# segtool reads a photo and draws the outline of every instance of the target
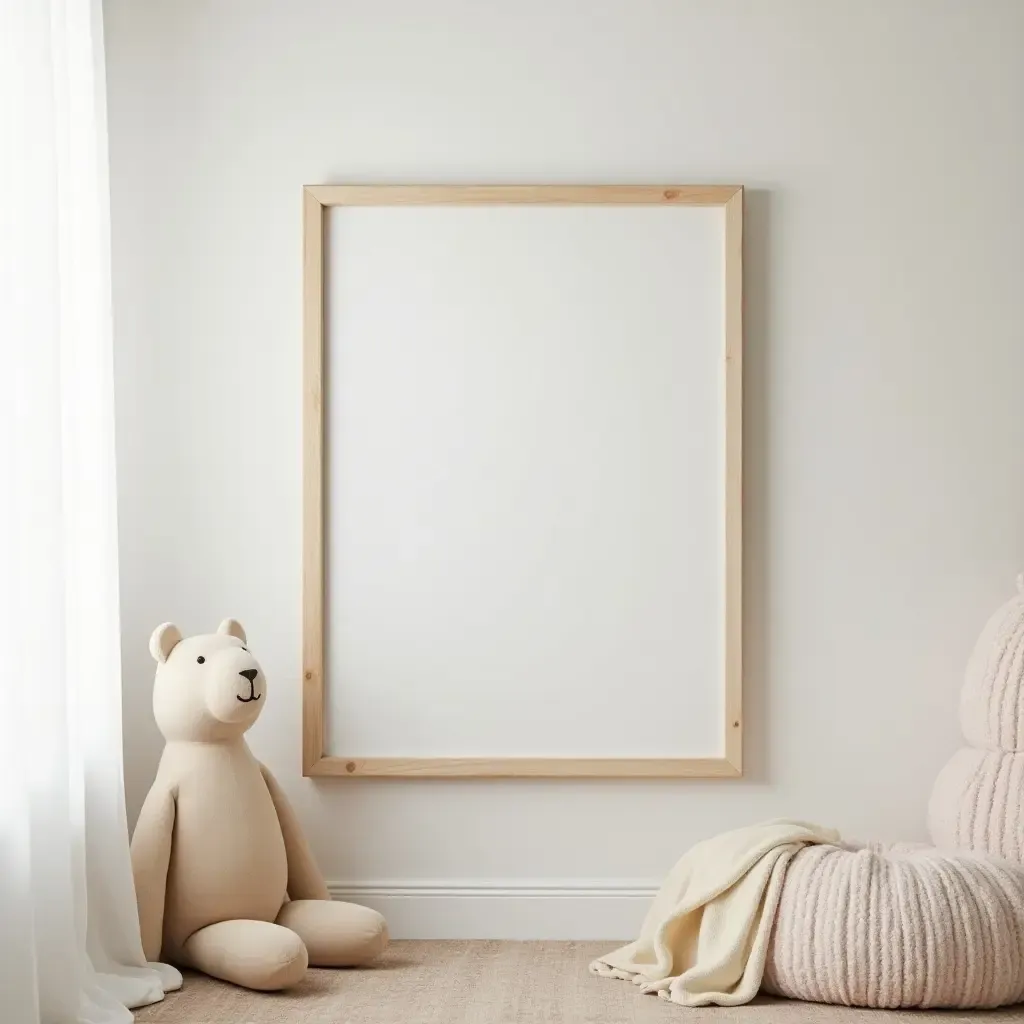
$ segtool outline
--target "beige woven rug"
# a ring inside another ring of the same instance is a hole
[[[163,1002],[136,1012],[136,1022],[158,1024],[627,1024],[653,1022],[691,1024],[907,1024],[1024,1021],[1024,1009],[971,1013],[866,1011],[765,999],[735,1008],[687,1009],[639,993],[635,987],[589,975],[586,965],[617,943],[613,942],[394,941],[376,968],[353,970],[310,970],[301,986],[282,994],[258,994],[189,973],[182,991],[170,994]]]

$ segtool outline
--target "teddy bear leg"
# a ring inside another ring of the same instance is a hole
[[[298,934],[302,939],[308,952],[310,966],[339,967],[364,965],[377,957],[388,944],[387,926],[382,915],[368,908],[354,904],[324,900],[296,900],[285,903],[277,918],[278,923]]]
[[[270,922],[254,920],[230,920],[209,925],[193,933],[182,946],[189,965],[209,975],[247,988],[264,991],[273,991],[290,987],[301,980],[307,968],[308,955],[302,940],[294,931]]]

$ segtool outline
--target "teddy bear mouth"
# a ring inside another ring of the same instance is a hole
[[[240,702],[247,703],[259,700],[262,695],[255,694],[254,679],[249,679],[250,693],[248,697],[236,696],[236,700]]]

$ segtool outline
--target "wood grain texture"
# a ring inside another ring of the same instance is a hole
[[[303,194],[303,535],[302,543],[303,645],[303,748],[302,752],[303,772],[308,775],[324,753],[324,714],[323,632],[324,612],[323,473],[323,336],[324,208],[308,189]]]
[[[724,293],[725,367],[725,493],[724,610],[725,632],[724,671],[725,701],[725,748],[727,760],[742,774],[742,734],[743,645],[742,606],[743,573],[742,569],[743,505],[742,491],[743,319],[743,192],[740,188],[725,205]]]
[[[444,778],[735,778],[742,775],[742,518],[743,191],[741,186],[424,186],[314,185],[303,190],[303,678],[303,774],[311,777]],[[711,206],[724,207],[724,360],[725,364],[724,467],[724,672],[724,758],[349,758],[325,753],[324,600],[324,235],[326,207],[346,205],[501,205],[505,204],[564,205],[629,204]]]
[[[442,185],[426,186],[402,185],[310,185],[306,190],[324,206],[459,205],[496,205],[519,204],[544,205],[595,205],[599,204],[644,205],[719,206],[727,203],[741,187],[728,185],[625,185],[537,186],[521,185],[457,186]]]
[[[418,777],[556,778],[564,777],[615,778],[623,777],[648,778],[690,777],[695,778],[735,778],[741,773],[725,758],[653,758],[649,759],[605,758],[349,758],[328,755],[318,761],[309,774],[314,776],[399,778]]]

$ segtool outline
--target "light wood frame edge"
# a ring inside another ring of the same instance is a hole
[[[735,770],[737,775],[742,775],[742,682],[743,678],[742,589],[743,582],[742,559],[743,513],[742,480],[743,336],[743,192],[739,188],[724,205],[724,404],[725,508],[724,539],[724,633],[725,759]]]
[[[402,186],[316,185],[303,188],[303,653],[302,764],[305,777],[421,777],[736,778],[742,776],[742,504],[743,188],[739,186]],[[323,289],[325,208],[341,205],[476,205],[517,203],[562,205],[589,204],[724,206],[725,461],[724,614],[724,757],[714,758],[347,758],[326,754],[324,723],[325,678],[324,673],[323,371],[324,355]]]
[[[307,188],[303,194],[303,499],[302,571],[303,725],[302,759],[304,775],[311,775],[324,757],[324,698],[325,694],[323,626],[324,620],[323,385],[324,345],[323,288],[325,207]]]

